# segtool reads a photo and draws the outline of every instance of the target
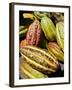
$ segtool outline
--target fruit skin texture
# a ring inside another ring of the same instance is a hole
[[[49,53],[58,60],[62,62],[64,62],[64,54],[56,42],[49,42],[47,46]]]
[[[22,48],[27,45],[26,43],[26,39],[25,39],[21,41],[20,44],[20,48]]]
[[[22,56],[24,59],[25,60],[27,60],[25,61],[35,69],[43,73],[47,74],[51,74],[56,72],[56,70],[58,70],[59,63],[58,62],[58,61],[53,58],[49,53],[45,51],[40,48],[39,48],[32,46],[25,46],[25,47],[20,49],[20,52]]]
[[[43,12],[35,11],[34,14],[38,19],[40,19],[45,16],[51,17],[50,13],[46,12]]]
[[[64,53],[64,23],[62,22],[58,22],[56,25],[56,36],[57,42],[60,47],[63,51]]]
[[[40,72],[35,69],[34,69],[25,61],[23,57],[21,57],[20,62],[20,74],[21,78],[27,78],[25,79],[30,78],[30,79],[37,78],[48,78],[48,76]]]
[[[51,19],[46,16],[44,16],[43,18],[42,16],[41,22],[41,26],[46,38],[48,39],[46,40],[53,41],[54,41],[56,36],[56,29]]]
[[[29,29],[26,36],[27,45],[33,45],[38,46],[40,42],[41,36],[41,31],[42,33],[41,28],[39,21],[37,20],[35,20],[29,27]]]

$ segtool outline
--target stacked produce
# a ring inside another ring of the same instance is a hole
[[[63,69],[64,63],[64,14],[62,13],[54,13],[50,12],[52,13],[46,12],[38,12],[34,11],[36,12],[24,12],[19,16],[21,16],[20,19],[22,22],[20,22],[19,31],[20,49],[19,54],[20,52],[20,64],[19,68],[20,72],[19,71],[20,77],[20,78],[24,79],[25,77],[25,79],[30,78],[30,79],[35,78],[40,78],[63,77],[64,75],[64,67]]]

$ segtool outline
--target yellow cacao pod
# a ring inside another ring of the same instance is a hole
[[[23,78],[27,79],[28,78],[32,79],[35,78],[47,78],[48,76],[40,72],[35,69],[34,69],[25,61],[23,57],[21,57],[20,62],[20,77]]]
[[[31,65],[34,69],[36,69],[41,72],[43,73],[50,74],[56,72],[56,70],[58,70],[59,63],[58,62],[58,61],[53,58],[48,52],[37,47],[31,46],[25,46],[25,47],[20,49],[20,52],[26,62]]]
[[[62,62],[64,62],[64,54],[60,48],[57,44],[56,42],[49,42],[47,46],[48,50],[52,56],[56,58],[58,60]]]

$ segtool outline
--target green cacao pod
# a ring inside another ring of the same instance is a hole
[[[43,73],[50,74],[56,72],[57,69],[58,71],[58,68],[59,64],[57,60],[56,60],[46,51],[37,47],[31,46],[25,46],[25,47],[20,49],[21,55],[23,56],[24,60],[26,60],[27,63],[31,65],[34,69],[36,69],[41,72]]]
[[[20,64],[20,77],[23,78],[27,79],[28,78],[32,79],[35,78],[47,78],[48,76],[40,72],[35,69],[34,69],[25,61],[23,57],[21,57]]]
[[[35,11],[34,14],[38,19],[40,19],[45,16],[51,17],[50,13],[46,12],[43,12]]]
[[[57,42],[61,49],[64,51],[64,23],[62,22],[58,22],[56,25],[56,34]]]
[[[62,62],[64,62],[64,54],[60,48],[57,44],[56,42],[49,42],[47,46],[49,52],[53,57]]]
[[[19,26],[19,37],[21,38],[25,36],[26,36],[26,34],[28,30],[27,26]]]
[[[54,41],[55,39],[56,33],[56,29],[54,25],[54,24],[51,19],[45,16],[43,18],[42,16],[41,22],[41,26],[46,38],[50,41]]]

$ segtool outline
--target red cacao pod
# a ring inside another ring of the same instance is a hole
[[[40,24],[38,20],[35,20],[29,27],[29,29],[27,33],[26,39],[27,41],[27,45],[35,45],[35,46],[39,45],[39,44],[41,37],[41,28]]]

